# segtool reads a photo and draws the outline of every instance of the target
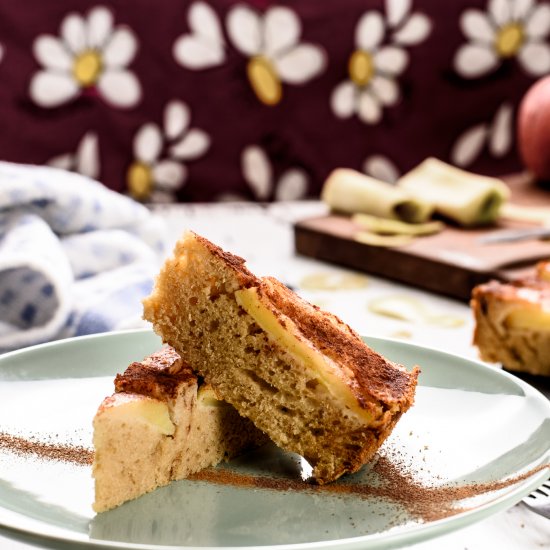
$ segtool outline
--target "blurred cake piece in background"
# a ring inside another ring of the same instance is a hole
[[[537,265],[536,274],[513,282],[503,283],[494,280],[478,286],[473,290],[471,304],[475,319],[474,344],[479,348],[481,360],[501,363],[506,369],[538,375],[550,376],[550,262],[542,262]]]

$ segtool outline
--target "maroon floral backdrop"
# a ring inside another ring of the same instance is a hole
[[[480,0],[443,2],[439,0],[296,0],[288,2],[214,0],[155,2],[149,0],[63,1],[1,2],[0,7],[0,159],[26,163],[46,163],[87,174],[116,190],[146,201],[206,201],[236,198],[254,200],[294,199],[317,196],[328,172],[343,165],[392,181],[430,154],[468,169],[490,174],[506,173],[520,168],[515,141],[515,119],[520,98],[535,80],[550,72],[550,4],[533,0]]]

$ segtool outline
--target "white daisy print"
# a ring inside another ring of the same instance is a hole
[[[188,106],[183,102],[174,100],[167,105],[164,112],[164,121],[162,130],[155,123],[148,123],[142,126],[135,135],[133,145],[135,158],[129,167],[127,173],[127,184],[130,195],[137,200],[155,202],[174,202],[175,192],[182,187],[187,177],[187,170],[184,161],[190,161],[198,158],[205,154],[210,145],[210,138],[204,131],[189,127],[191,116]]]
[[[323,49],[316,45],[300,42],[301,30],[301,22],[295,12],[286,7],[272,6],[262,16],[246,5],[238,5],[229,12],[226,23],[228,35],[235,47],[243,54],[249,58],[247,65],[247,74],[250,84],[258,99],[266,105],[274,106],[282,100],[283,83],[294,84],[303,84],[321,73],[326,65],[326,55]]]
[[[504,60],[515,57],[525,72],[534,77],[542,76],[550,71],[550,46],[547,41],[550,31],[550,4],[536,4],[534,0],[488,0],[487,13],[474,9],[468,9],[461,15],[460,24],[463,32],[470,41],[460,47],[455,56],[454,62],[455,70],[464,78],[476,78],[492,72],[498,68]]]
[[[400,178],[400,171],[388,157],[381,155],[371,155],[363,162],[363,172],[368,175],[376,179],[390,183],[394,183]]]
[[[40,107],[56,107],[74,99],[85,93],[96,93],[110,104],[116,107],[128,108],[136,105],[141,97],[141,88],[138,79],[127,67],[135,57],[138,45],[135,34],[127,27],[121,25],[113,26],[113,13],[106,7],[98,6],[90,10],[86,17],[76,13],[70,13],[63,20],[60,26],[60,37],[49,35],[40,35],[33,43],[34,55],[43,68],[33,76],[30,85],[30,97]]]
[[[308,178],[304,170],[296,168],[290,168],[283,173],[278,180],[275,180],[271,163],[265,151],[260,146],[252,145],[244,149],[241,160],[242,164],[243,176],[253,193],[256,200],[262,201],[266,201],[272,198],[277,201],[289,201],[302,199],[306,196],[308,185]]]
[[[494,157],[500,158],[507,154],[511,149],[513,139],[514,127],[513,107],[511,103],[505,102],[498,109],[491,122],[478,124],[468,129],[459,136],[452,148],[450,158],[452,163],[463,168],[469,166],[474,163],[485,148],[486,144],[490,154]]]
[[[74,153],[63,154],[50,159],[46,164],[59,168],[79,173],[94,179],[98,179],[100,174],[100,167],[98,141],[97,135],[93,132],[87,132],[80,141]]]
[[[386,4],[385,8],[388,27],[392,32],[391,42],[396,44],[409,46],[416,45],[426,40],[431,31],[432,25],[430,19],[424,14],[415,12],[411,14],[412,4],[412,0],[386,0]]]
[[[393,0],[386,3],[387,21],[379,11],[368,11],[361,16],[355,28],[355,49],[348,60],[348,69],[349,79],[339,84],[334,90],[331,97],[332,110],[339,118],[348,118],[356,114],[363,123],[376,124],[381,120],[383,108],[395,105],[401,99],[397,78],[405,69],[408,63],[408,54],[403,46],[414,45],[426,39],[431,30],[431,22],[425,15],[418,13],[410,13],[411,3],[406,1]],[[383,45],[389,39],[389,44]]]
[[[188,14],[188,25],[191,32],[178,38],[174,44],[173,54],[177,62],[188,69],[205,69],[222,64],[225,59],[225,43],[220,22],[216,13],[209,5],[203,2],[195,2],[190,6]]]

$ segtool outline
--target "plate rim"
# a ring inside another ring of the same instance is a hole
[[[85,535],[60,527],[54,527],[62,533],[48,533],[40,530],[40,525],[26,526],[25,521],[30,521],[47,526],[48,523],[8,509],[0,504],[0,528],[2,533],[12,538],[33,543],[42,542],[49,544],[57,542],[80,545],[81,548],[101,548],[121,550],[172,550],[179,548],[186,550],[197,548],[201,550],[325,550],[329,548],[336,548],[340,550],[357,550],[364,548],[392,548],[405,544],[413,544],[452,532],[475,523],[513,506],[547,479],[550,466],[550,441],[548,448],[538,459],[541,470],[533,474],[505,494],[468,511],[427,523],[416,524],[406,529],[324,541],[243,546],[204,546],[198,547],[175,545],[155,545],[127,542],[92,539]],[[531,394],[535,399],[544,402],[550,415],[550,400],[537,389],[513,374],[484,362],[428,346],[380,336],[361,335],[361,338],[369,345],[376,349],[376,343],[388,344],[410,351],[419,350],[455,360],[460,360],[483,369],[492,376],[502,376],[520,387],[526,396]],[[154,336],[154,331],[149,328],[139,328],[86,335],[48,342],[0,354],[0,371],[10,359],[46,349],[76,345],[82,342],[110,339],[116,340],[121,337]],[[12,523],[13,519],[20,521]]]

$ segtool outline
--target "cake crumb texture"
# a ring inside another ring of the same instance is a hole
[[[282,448],[302,455],[312,464],[315,479],[320,483],[333,481],[345,473],[355,472],[370,459],[389,434],[402,414],[412,405],[419,369],[415,367],[411,372],[387,360],[363,343],[359,335],[334,315],[325,312],[303,300],[274,278],[258,278],[247,269],[243,259],[224,251],[204,238],[189,231],[176,245],[173,256],[163,266],[151,295],[144,300],[144,317],[153,323],[155,331],[170,345],[213,387],[220,397],[232,405]]]

